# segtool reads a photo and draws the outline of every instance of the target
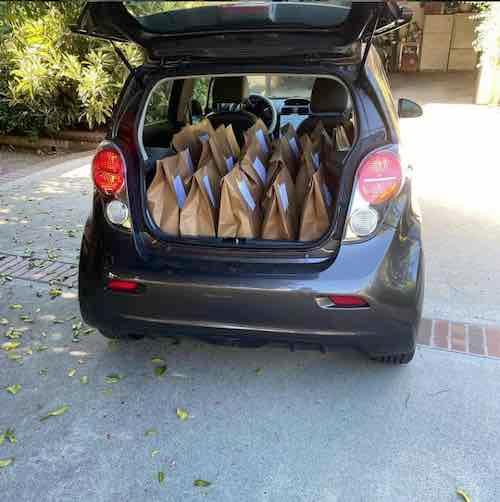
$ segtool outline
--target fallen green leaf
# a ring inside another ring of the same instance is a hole
[[[54,324],[62,324],[66,321],[59,319],[55,319],[51,322]]]
[[[464,500],[466,502],[471,502],[471,498],[470,497],[465,490],[461,489],[457,489],[456,493],[461,496]]]
[[[262,369],[260,368],[256,368],[255,371],[256,374],[259,375],[262,373]]]
[[[194,486],[201,487],[207,487],[211,485],[211,482],[201,479],[196,479],[193,483]]]
[[[8,306],[10,307],[9,308],[13,310],[19,310],[23,309],[23,305],[21,304],[12,304]]]
[[[8,359],[14,361],[19,362],[23,360],[22,355],[14,352],[9,352],[7,356]]]
[[[91,328],[88,328],[83,331],[83,335],[88,335],[95,334],[95,329]]]
[[[76,368],[71,368],[68,372],[68,376],[70,377],[74,377],[76,373]]]
[[[14,429],[10,429],[9,427],[4,434],[6,439],[8,439],[11,444],[16,444],[17,442],[17,440]]]
[[[48,350],[49,347],[45,345],[37,345],[35,348],[36,351],[38,352],[42,352]]]
[[[7,387],[6,386],[6,391],[13,395],[15,395],[21,390],[22,386],[19,384],[14,384]]]
[[[0,319],[0,325],[5,325],[9,324],[9,320],[7,318],[3,317],[1,318]]]
[[[153,428],[149,428],[151,429],[147,429],[144,434],[146,437],[158,434],[158,433],[157,429]]]
[[[111,396],[113,392],[111,388],[107,388],[102,391],[102,394],[106,396]]]
[[[151,457],[154,458],[158,453],[159,455],[160,451],[159,449],[153,449],[151,452]]]
[[[186,421],[189,417],[189,415],[188,411],[182,408],[177,408],[176,410],[176,414],[178,418],[182,421]]]
[[[105,377],[105,382],[109,384],[114,384],[119,382],[123,377],[122,375],[115,373],[111,374],[110,374]]]
[[[14,460],[14,458],[12,457],[10,458],[4,459],[0,459],[0,468],[4,468],[12,464]]]
[[[68,405],[64,405],[60,407],[51,411],[46,415],[41,418],[40,421],[42,421],[46,420],[51,417],[56,417],[60,416],[64,414],[69,410],[69,406]]]
[[[153,364],[157,364],[162,365],[160,364],[165,364],[165,362],[162,358],[158,357],[153,357],[151,360],[151,361]]]
[[[18,339],[22,337],[23,332],[19,329],[13,328],[15,327],[11,327],[6,331],[5,336],[10,339]]]
[[[154,368],[154,372],[157,377],[161,377],[165,374],[167,369],[166,365],[162,365],[164,366],[158,366]]]
[[[5,433],[1,433],[3,434],[0,434],[0,447],[4,442],[6,437]]]
[[[43,368],[39,370],[39,374],[43,376],[47,375],[48,373],[48,368]]]
[[[11,342],[6,342],[1,345],[3,346],[1,346],[4,351],[8,351],[13,350],[17,348],[21,345],[21,342],[17,341],[9,341]]]
[[[34,322],[32,318],[30,316],[26,315],[20,315],[19,318],[22,321],[28,323],[32,323]]]
[[[163,471],[159,471],[158,474],[158,480],[160,484],[163,484],[165,479],[165,475]]]
[[[88,384],[88,376],[85,375],[80,378],[80,379],[81,384],[85,384],[84,385]]]
[[[49,291],[49,295],[51,298],[55,298],[61,296],[62,294],[62,290],[58,288],[51,288]]]

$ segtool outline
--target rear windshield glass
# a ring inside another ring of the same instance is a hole
[[[191,1],[179,2],[162,1],[158,2],[124,2],[127,8],[148,32],[162,34],[203,31],[228,31],[238,29],[262,29],[268,28],[281,29],[290,28],[319,29],[332,28],[341,25],[347,18],[351,9],[351,2],[342,0],[314,1],[303,2],[292,1],[288,2],[209,2],[205,1],[195,2]]]

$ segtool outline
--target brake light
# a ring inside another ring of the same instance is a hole
[[[363,159],[358,171],[358,188],[364,200],[373,205],[377,205],[386,202],[398,194],[402,184],[402,171],[399,156],[395,153],[389,150],[380,150],[371,153]]]
[[[125,181],[125,167],[121,155],[116,149],[107,147],[97,152],[92,162],[92,177],[96,188],[106,195],[117,195],[123,189]]]
[[[136,292],[140,285],[136,282],[127,280],[115,279],[110,279],[107,284],[108,288],[112,291],[119,292]]]
[[[329,297],[330,299],[336,307],[350,308],[363,307],[369,307],[368,303],[361,297],[354,295],[330,295]]]
[[[388,203],[398,195],[404,183],[405,176],[399,154],[395,150],[394,145],[370,152],[360,163],[354,184],[344,237],[344,241],[356,241],[367,238],[374,234],[389,207]]]

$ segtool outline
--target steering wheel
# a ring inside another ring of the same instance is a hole
[[[277,112],[271,100],[263,95],[255,94],[250,94],[245,103],[245,109],[253,113],[262,119],[268,128],[270,134],[273,132],[277,124]]]

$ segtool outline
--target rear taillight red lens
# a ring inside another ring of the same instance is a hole
[[[369,307],[368,303],[361,297],[354,295],[330,295],[329,297],[330,299],[336,307],[343,307],[345,308],[350,307],[354,308],[358,307]]]
[[[93,181],[97,189],[107,195],[116,195],[123,189],[125,181],[125,167],[120,153],[115,148],[105,148],[97,152],[92,162],[92,175]]]
[[[120,292],[136,292],[140,285],[136,282],[127,280],[115,279],[109,279],[107,286],[111,291]]]
[[[386,202],[398,194],[401,187],[403,175],[402,174],[401,163],[398,155],[392,151],[388,150],[379,150],[371,153],[363,159],[358,171],[358,188],[363,199],[370,204],[377,205]]]

